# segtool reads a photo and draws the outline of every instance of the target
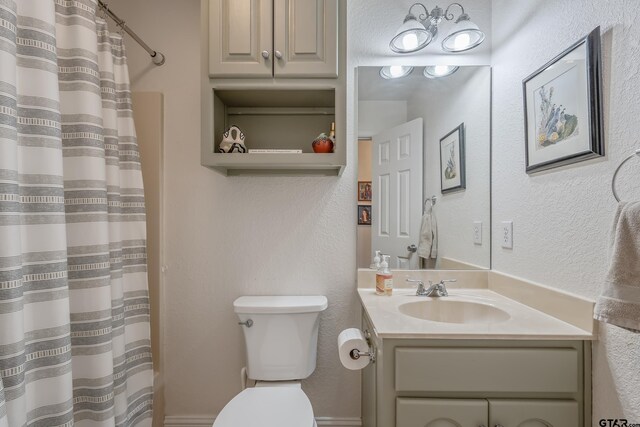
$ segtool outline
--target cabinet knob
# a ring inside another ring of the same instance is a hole
[[[270,56],[270,54],[267,50],[263,50],[261,53],[262,57],[266,60],[268,60]]]
[[[283,57],[283,53],[278,50],[276,50],[274,54],[277,59],[282,59]]]

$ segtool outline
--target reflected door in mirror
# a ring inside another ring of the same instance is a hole
[[[411,250],[412,245],[417,245],[421,219],[422,179],[423,120],[419,118],[409,122],[386,130],[373,137],[372,195],[372,257],[375,250],[379,250],[384,254],[390,255],[390,268],[417,269],[419,265],[417,254]]]

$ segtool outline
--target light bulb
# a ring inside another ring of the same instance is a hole
[[[467,32],[456,35],[454,41],[454,48],[457,50],[462,50],[468,47],[470,44],[471,39],[469,34]]]
[[[412,66],[398,65],[394,65],[392,66],[386,66],[381,68],[379,73],[382,78],[387,79],[394,79],[404,77],[408,75],[412,72],[413,68]]]
[[[392,78],[396,78],[402,75],[404,71],[403,68],[403,66],[395,65],[393,66],[391,66],[389,71],[390,75]]]
[[[437,78],[449,76],[457,71],[459,67],[450,65],[437,65],[433,66],[426,66],[423,71],[423,75],[428,78]]]
[[[434,69],[434,74],[438,76],[441,76],[447,74],[449,70],[449,66],[443,65],[436,65]]]
[[[405,50],[412,50],[418,47],[418,38],[416,34],[412,32],[409,33],[405,34],[402,39],[402,43]]]

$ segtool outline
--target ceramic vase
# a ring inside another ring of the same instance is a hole
[[[312,146],[314,153],[332,153],[334,149],[334,141],[324,133],[322,133],[313,141]]]

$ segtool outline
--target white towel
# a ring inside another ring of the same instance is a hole
[[[438,239],[437,230],[437,223],[435,215],[433,211],[433,206],[431,206],[423,213],[418,246],[417,253],[421,258],[430,259],[437,259],[437,254]]]
[[[640,202],[621,202],[618,207],[611,236],[612,252],[610,266],[605,282],[604,291],[597,301],[594,313],[595,319],[640,333]]]

